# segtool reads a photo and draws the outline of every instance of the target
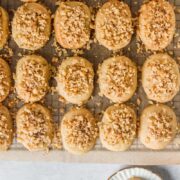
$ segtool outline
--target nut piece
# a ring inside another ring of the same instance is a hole
[[[89,41],[90,35],[90,28],[91,14],[89,8],[84,3],[80,2],[70,1],[66,1],[68,2],[61,2],[55,14],[54,25],[55,32],[55,36],[57,41],[62,47],[70,49],[76,49],[81,48]]]
[[[151,105],[145,108],[142,113],[140,118],[139,137],[141,142],[148,148],[156,150],[163,149],[173,140],[176,134],[177,125],[176,116],[172,109],[165,105],[159,104],[155,104],[157,105]]]
[[[104,60],[98,71],[99,78],[100,94],[104,95],[111,100],[118,103],[124,102],[130,99],[133,95],[136,89],[137,85],[137,68],[135,64],[128,58],[124,56],[118,56],[116,57],[110,58],[106,60]]]
[[[104,147],[112,151],[124,151],[128,149],[131,145],[133,142],[136,135],[136,114],[134,110],[130,107],[124,104],[116,104],[107,108],[103,116],[102,121],[99,126],[100,128],[100,139]]]
[[[0,58],[0,102],[2,102],[9,94],[11,87],[11,73],[10,68],[6,61]]]
[[[57,78],[56,79],[57,81],[59,94],[68,102],[80,105],[86,102],[90,97],[92,93],[93,89],[93,84],[94,72],[92,66],[92,64],[87,60],[83,58],[79,57],[68,57],[67,59],[63,61],[58,70]]]
[[[43,106],[39,104],[33,103],[35,104],[27,104],[22,107],[17,113],[16,119],[17,131],[17,141],[21,143],[30,151],[48,150],[51,144],[51,143],[53,136],[53,129],[52,118],[49,110]]]
[[[91,150],[94,146],[96,142],[96,140],[98,136],[98,129],[96,121],[92,114],[86,109],[84,108],[74,108],[65,114],[62,120],[61,125],[62,141],[65,149],[71,153],[76,154],[80,154],[85,153]]]
[[[114,0],[112,1],[106,2],[100,9],[97,14],[96,16],[95,23],[95,27],[96,37],[100,44],[104,46],[110,50],[117,50],[122,48],[129,44],[130,41],[133,33],[132,20],[131,13],[129,8],[128,5],[123,2],[117,1],[118,0]]]
[[[159,102],[163,103],[172,100],[174,96],[178,93],[180,85],[180,78],[179,69],[177,64],[174,59],[172,59],[169,55],[165,54],[154,54],[156,55],[151,55],[145,62],[142,69],[142,83],[144,90],[147,95],[149,99]]]
[[[41,48],[46,44],[49,39],[49,38],[51,31],[51,19],[49,11],[42,5],[37,3],[27,3],[19,7],[15,13],[12,23],[12,35],[15,41],[20,48],[22,48],[30,50],[36,50]]]
[[[176,24],[175,18],[175,14],[172,6],[168,1],[164,0],[152,0],[150,1],[149,1],[143,5],[142,6],[140,10],[139,20],[138,24],[139,24],[137,32],[138,35],[144,44],[147,49],[154,50],[161,50],[168,46],[173,38],[173,37],[175,30],[175,22]]]
[[[9,17],[7,12],[1,7],[0,8],[0,48],[1,50],[6,43],[8,38],[9,32]]]
[[[5,106],[1,105],[0,106],[0,150],[7,150],[12,143],[13,139],[13,125],[11,117],[9,111]]]
[[[34,102],[38,101],[44,97],[47,92],[49,86],[48,83],[50,76],[49,66],[47,62],[43,57],[35,55],[27,55],[20,59],[17,64],[16,71],[15,85],[17,93],[20,99],[27,103],[28,102]]]

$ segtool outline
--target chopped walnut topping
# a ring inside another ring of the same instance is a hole
[[[136,134],[136,126],[134,112],[133,114],[131,110],[125,106],[121,105],[120,107],[112,110],[108,112],[108,118],[100,124],[100,127],[103,133],[105,141],[109,144],[112,145],[116,145],[120,143],[122,143],[129,144],[134,138]]]
[[[136,74],[136,70],[133,66],[128,63],[130,62],[123,61],[119,62],[115,61],[110,64],[106,73],[106,77],[105,78],[108,85],[107,89],[107,93],[110,94],[115,94],[115,95],[120,97],[121,96],[125,93],[127,93],[127,95],[130,91],[131,93],[132,85],[134,82],[134,78]]]
[[[153,0],[142,6],[141,10],[140,11],[140,19],[139,23],[140,37],[147,47],[151,47],[156,50],[162,49],[165,48],[173,37],[175,27],[175,17],[173,13],[174,13],[171,6],[168,1],[162,0]],[[145,43],[144,41],[145,37],[147,39]]]
[[[65,140],[69,145],[78,147],[79,149],[83,150],[94,142],[98,135],[98,127],[97,127],[95,122],[94,119],[89,118],[83,115],[76,115],[72,118],[74,119],[67,119],[65,120],[63,125],[66,130],[66,134]]]
[[[7,115],[4,114],[6,113],[0,112],[0,146],[7,146],[11,143],[10,142],[12,135],[12,130],[9,125],[8,123],[9,119],[8,119]]]
[[[117,47],[121,44],[124,46],[125,45],[130,41],[131,36],[133,32],[131,17],[131,15],[128,9],[129,8],[126,4],[122,2],[118,2],[114,1],[115,2],[108,2],[109,4],[108,8],[103,8],[99,10],[99,13],[102,13],[103,16],[97,21],[96,22],[96,26],[99,32],[100,29],[100,33],[98,33],[100,37],[98,39],[100,38],[107,46],[107,47],[111,47],[113,49]]]
[[[149,121],[150,125],[148,129],[149,139],[157,139],[157,140],[165,142],[170,140],[172,138],[173,132],[172,124],[171,123],[173,119],[173,117],[169,115],[166,111],[167,110],[163,110],[160,112],[154,112],[149,115],[147,121]]]
[[[71,49],[71,46],[79,46],[85,44],[88,40],[89,42],[90,30],[90,23],[87,23],[91,21],[90,20],[89,14],[85,11],[87,11],[84,6],[86,5],[82,4],[74,5],[64,2],[63,2],[60,4],[59,15],[61,19],[61,20],[58,27],[61,34],[61,38],[63,42],[64,40],[66,45],[67,44]]]
[[[51,127],[51,121],[50,116],[49,116],[41,109],[37,106],[36,108],[32,103],[32,105],[24,107],[23,111],[18,115],[17,124],[17,140],[25,145],[29,150],[34,149],[42,149],[47,148],[50,146],[51,142],[50,131],[52,130]]]
[[[49,39],[49,35],[47,35],[47,28],[49,28],[50,22],[50,16],[48,13],[48,11],[46,12],[43,10],[37,8],[30,8],[30,6],[33,5],[28,3],[18,8],[18,9],[15,15],[15,19],[13,21],[14,30],[13,32],[15,37],[14,38],[19,40],[22,47],[27,47],[30,49],[34,49],[34,47],[38,47],[41,45],[43,46],[48,40]]]
[[[24,93],[25,91],[26,93],[26,97],[32,98],[32,99],[44,96],[47,91],[48,87],[47,72],[48,64],[46,63],[39,62],[35,60],[31,59],[30,61],[25,61],[23,62],[20,70],[22,74],[21,81],[19,84],[19,88],[22,88]],[[17,82],[19,81],[18,79]],[[19,96],[21,95],[20,93]]]
[[[164,58],[157,61],[155,61],[149,62],[147,67],[151,69],[150,73],[147,78],[147,82],[148,86],[147,87],[150,94],[155,98],[163,97],[167,97],[172,95],[174,94],[174,90],[177,88],[178,76],[174,69],[175,65],[175,62],[172,61],[172,62],[168,59],[166,58]]]
[[[6,73],[4,68],[5,68],[0,62],[0,99],[4,99],[5,95],[6,96],[10,89],[10,78],[7,73]]]
[[[59,81],[63,83],[65,87],[65,91],[70,95],[74,95],[86,93],[88,90],[90,85],[91,87],[93,83],[93,76],[94,76],[92,71],[88,68],[82,64],[78,63],[71,65],[67,65],[65,70],[59,70],[59,74],[58,75]]]

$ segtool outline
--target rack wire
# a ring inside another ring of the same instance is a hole
[[[11,68],[13,73],[15,72],[15,67],[17,62],[20,58],[18,53],[25,54],[34,53],[42,55],[44,57],[51,63],[52,58],[57,55],[56,49],[52,47],[54,40],[53,34],[50,40],[45,47],[35,52],[26,51],[19,49],[11,37],[10,36],[9,43],[9,47],[13,49],[14,54],[10,61]],[[102,62],[105,59],[112,56],[112,52],[94,42],[91,46],[90,50],[84,50],[84,54],[82,56],[86,58],[93,63],[95,72],[97,71],[98,64]],[[56,93],[53,95],[49,93],[45,98],[45,105],[53,110],[53,117],[56,122],[60,122],[65,112],[66,112],[74,105],[70,104],[67,105],[59,101],[59,97]],[[85,106],[96,116],[101,114],[111,103],[109,100],[104,97],[100,97],[98,94],[99,90],[97,82],[97,75],[95,78],[95,88],[93,94],[93,98],[91,98]],[[123,54],[135,61],[138,66],[142,66],[143,63],[149,54],[147,53],[137,53],[137,47],[135,34],[134,34],[130,44],[125,48],[123,50]],[[148,103],[146,96],[139,82],[138,88],[135,94],[128,103],[131,104],[136,104],[137,98],[141,99],[140,108],[136,109],[139,116],[141,111]],[[3,6],[8,12],[10,16],[10,21],[12,21],[13,13],[19,6],[23,4],[20,0],[0,0],[0,6]],[[167,51],[169,53],[176,59],[180,56],[180,44],[178,48],[176,44],[180,41],[179,35],[178,35],[173,38],[172,43],[168,46]],[[136,17],[139,9],[142,3],[142,0],[124,0],[129,5],[134,18]],[[180,34],[180,0],[169,0],[179,11],[176,10],[176,34],[179,34]],[[168,105],[173,107],[179,120],[180,117],[180,93],[178,93],[172,102],[168,103]],[[176,151],[180,150],[180,137],[178,134],[175,140],[163,151]],[[136,139],[129,151],[149,151]],[[56,0],[41,0],[40,2],[44,4],[54,13],[56,9]],[[84,0],[88,5],[96,8],[99,4],[103,4],[106,0]],[[24,150],[24,148],[14,140],[12,148]],[[99,139],[95,147],[95,150],[102,150],[107,151],[101,146]],[[52,86],[56,86],[56,82],[53,78],[50,83]],[[18,109],[24,103],[20,102],[18,105]],[[14,99],[14,93],[9,97]],[[60,61],[64,58],[59,56]],[[0,51],[0,56],[4,52]],[[64,112],[60,111],[63,109],[65,110]]]

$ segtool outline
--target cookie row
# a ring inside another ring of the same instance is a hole
[[[180,83],[180,73],[176,61],[166,54],[158,54],[149,56],[142,67],[142,85],[146,94],[149,99],[162,103],[172,100],[179,91]],[[137,86],[137,67],[130,59],[124,56],[117,56],[104,60],[103,62],[99,67],[98,71],[100,92],[99,95],[103,95],[115,103],[120,103],[128,101],[135,93]],[[62,62],[58,69],[56,77],[58,93],[66,102],[81,105],[87,102],[91,96],[94,88],[94,71],[91,63],[87,60],[81,57],[69,57],[62,61]],[[15,86],[18,97],[25,102],[36,102],[42,99],[49,89],[50,69],[47,61],[43,57],[36,55],[27,55],[20,59],[17,64],[15,79]],[[8,64],[2,59],[0,59],[0,68],[1,72],[0,77],[0,103],[8,96],[11,86],[11,73]]]
[[[90,151],[94,146],[99,135],[103,147],[104,147],[112,151],[124,151],[130,148],[136,136],[136,132],[138,129],[138,135],[141,142],[143,144],[148,148],[156,150],[163,149],[173,140],[177,132],[177,123],[176,116],[172,109],[165,105],[159,104],[148,106],[143,111],[140,118],[140,126],[137,128],[137,118],[134,109],[127,105],[123,104],[114,104],[106,109],[102,117],[102,121],[98,124],[96,120],[91,113],[91,112],[84,108],[73,108],[63,116],[58,131],[61,135],[64,148],[68,151],[75,154],[81,154]],[[16,125],[17,141],[23,144],[29,151],[46,150],[50,148],[53,140],[54,129],[50,112],[47,108],[39,104],[26,104],[17,112],[16,119]],[[8,149],[12,142],[13,136],[13,132],[12,121],[8,109],[4,106],[0,105],[0,129],[1,133],[0,138],[0,149],[4,150]]]
[[[170,3],[164,0],[157,0],[159,1],[152,0],[142,5],[139,15],[137,30],[137,34],[144,44],[147,49],[154,50],[161,50],[168,46],[173,37],[175,29],[175,14],[173,8]],[[114,0],[105,3],[99,10],[96,15],[95,22],[95,36],[99,43],[110,50],[118,50],[128,45],[131,39],[134,29],[132,23],[132,19],[131,12],[128,5],[121,1]],[[36,50],[41,48],[48,42],[51,32],[51,19],[50,12],[42,5],[38,3],[26,3],[19,7],[15,13],[12,23],[12,37],[20,48],[31,50]],[[76,49],[84,47],[90,39],[91,25],[91,12],[88,6],[81,2],[71,1],[61,2],[55,13],[54,22],[55,37],[57,41],[63,48]],[[8,37],[9,28],[8,27],[8,15],[4,9],[0,7],[0,47],[1,49],[6,42]]]

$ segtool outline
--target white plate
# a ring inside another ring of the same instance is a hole
[[[144,180],[162,180],[159,176],[155,174],[148,170],[141,168],[127,168],[129,169],[124,169],[119,171],[108,179],[111,180],[128,180],[129,178],[136,177],[142,178]]]

